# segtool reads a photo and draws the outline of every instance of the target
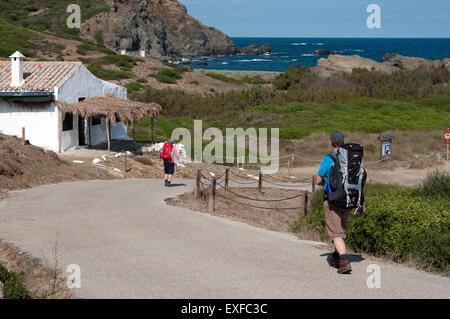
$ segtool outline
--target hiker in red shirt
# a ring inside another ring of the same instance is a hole
[[[166,188],[171,186],[171,182],[175,171],[175,164],[174,159],[180,158],[179,157],[176,147],[174,147],[174,142],[171,138],[169,141],[165,143],[160,154],[160,158],[161,162],[164,166],[165,180],[165,184]]]

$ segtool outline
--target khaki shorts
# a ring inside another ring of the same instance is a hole
[[[325,228],[328,235],[332,240],[339,237],[345,239],[346,237],[346,231],[347,221],[351,211],[351,209],[343,209],[339,208],[334,205],[329,203],[328,201],[324,201],[325,219]]]

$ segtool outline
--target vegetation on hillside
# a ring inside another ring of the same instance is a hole
[[[179,66],[175,64],[164,62],[164,66],[165,65],[170,67],[170,69],[164,69],[155,74],[150,74],[149,77],[153,77],[157,79],[159,82],[163,83],[172,84],[176,84],[178,79],[182,79],[182,73],[194,71],[191,67],[185,66]]]
[[[67,8],[70,4],[78,4],[82,9],[82,22],[101,12],[109,12],[110,8],[104,0],[90,1],[92,0],[5,0],[0,2],[0,18],[19,26],[42,32],[49,32],[71,38],[78,38],[79,29],[68,29],[66,22],[70,14],[66,12]]]
[[[280,128],[280,139],[295,139],[302,138],[314,132],[329,132],[334,130],[359,131],[369,133],[379,133],[390,130],[410,130],[414,129],[427,130],[446,128],[450,111],[450,96],[446,95],[432,97],[425,99],[406,102],[396,101],[388,101],[372,98],[361,98],[339,103],[331,102],[322,104],[309,102],[299,102],[284,104],[259,104],[258,89],[226,94],[219,94],[209,97],[172,90],[162,90],[149,89],[139,92],[135,97],[144,101],[154,101],[163,106],[163,115],[176,119],[182,117],[193,119],[203,119],[205,124],[223,129],[227,127],[255,127]],[[254,100],[255,107],[251,105]]]
[[[241,78],[236,78],[227,76],[223,74],[212,72],[207,72],[206,75],[217,80],[222,81],[228,83],[233,83],[241,85],[246,83],[258,85],[267,83],[267,81],[262,78],[258,76],[252,76],[254,77],[247,76],[247,75]]]
[[[369,253],[378,256],[388,256],[399,262],[412,262],[424,269],[437,271],[448,275],[450,271],[449,263],[450,257],[450,204],[448,200],[449,192],[450,174],[443,172],[436,172],[426,178],[424,186],[415,188],[399,186],[376,184],[369,184],[365,186],[366,212],[363,216],[351,214],[347,225],[347,243],[352,251]],[[323,190],[315,193],[312,206],[312,214],[298,222],[295,227],[295,232],[314,231],[326,240],[323,229],[325,223],[323,209]]]

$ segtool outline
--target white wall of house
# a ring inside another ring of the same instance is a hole
[[[58,152],[58,131],[59,119],[61,112],[54,103],[49,103],[38,109],[29,109],[23,107],[19,104],[0,100],[0,133],[14,136],[21,137],[22,133],[22,127],[26,128],[26,138],[31,144]],[[110,94],[127,99],[127,90],[123,87],[98,79],[85,67],[81,65],[61,86],[55,89],[55,99],[69,103],[74,103],[78,102],[80,98],[88,98]],[[79,145],[78,116],[74,114],[73,119],[73,129],[62,132],[62,141],[61,150],[64,151]],[[92,146],[106,141],[107,136],[105,118],[101,118],[101,125],[94,125],[91,129]],[[111,139],[130,139],[127,135],[127,126],[119,122],[115,124],[111,123]],[[88,144],[88,133],[84,142]]]
[[[58,118],[59,110],[54,103],[49,103],[41,105],[41,107],[32,110],[26,107],[22,104],[10,102],[4,100],[0,100],[0,133],[13,136],[20,138],[22,137],[22,127],[25,127],[25,138],[30,141],[30,143],[44,148],[56,151],[58,147]]]
[[[73,73],[69,79],[64,82],[62,86],[58,88],[56,99],[62,101],[69,103],[77,103],[80,98],[87,98],[99,96],[103,96],[110,94],[127,99],[127,90],[123,87],[99,79],[92,74],[83,64],[78,70]],[[62,137],[62,152],[79,145],[78,126],[78,116],[73,116],[73,130],[63,132]],[[91,131],[92,144],[95,145],[106,141],[107,136],[105,119],[103,118],[100,125],[96,125],[92,126]],[[121,123],[111,124],[111,139],[130,139],[127,135],[127,126]],[[86,138],[85,143],[88,142],[86,133]]]

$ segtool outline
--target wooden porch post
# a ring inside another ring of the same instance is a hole
[[[133,150],[135,153],[136,149],[136,145],[135,134],[134,121],[132,121],[131,124],[132,131],[133,145]]]
[[[61,153],[62,145],[62,137],[63,121],[65,117],[65,113],[61,110],[60,109],[58,124],[58,153]]]
[[[92,145],[91,127],[92,125],[92,117],[89,117],[88,120],[88,147],[91,147]]]
[[[111,148],[111,144],[110,127],[110,121],[108,117],[106,117],[106,123],[107,137],[108,149],[108,153],[110,153]]]

